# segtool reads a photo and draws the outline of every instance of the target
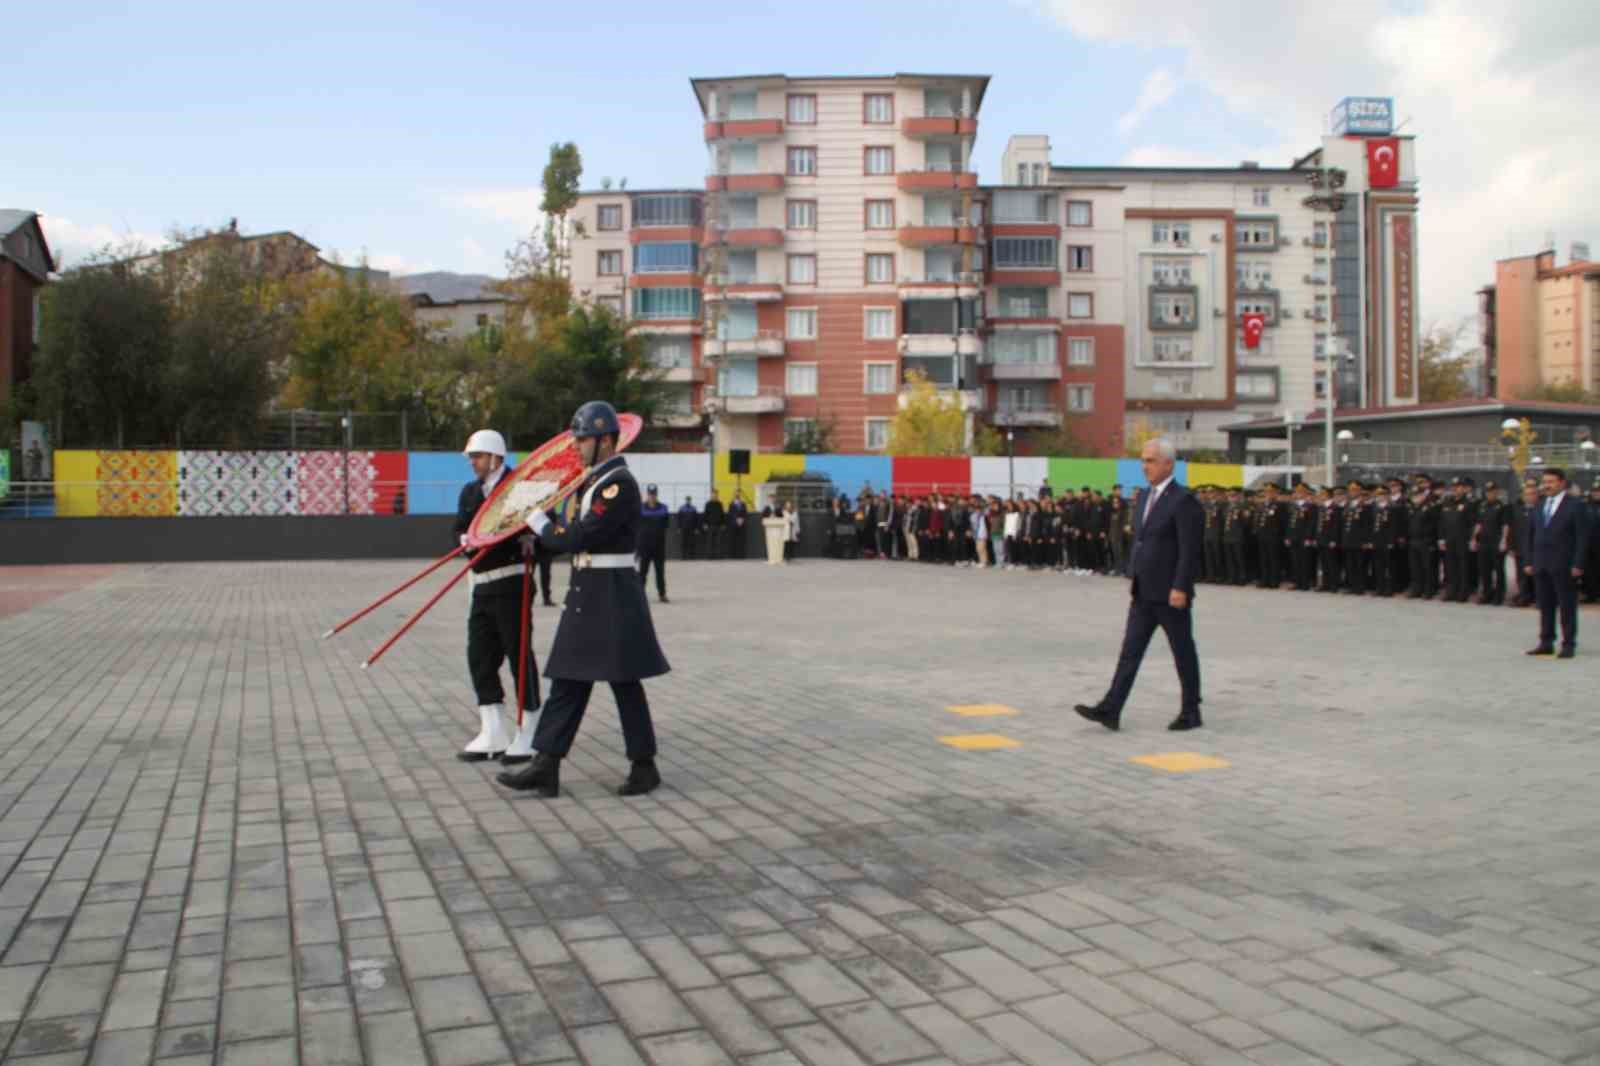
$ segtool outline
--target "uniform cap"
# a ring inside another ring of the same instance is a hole
[[[653,495],[658,493],[658,486],[654,484],[648,484],[646,488],[647,493]]]
[[[464,449],[462,454],[483,453],[495,455],[504,458],[506,454],[506,445],[503,437],[498,431],[484,429],[475,432],[471,435]]]

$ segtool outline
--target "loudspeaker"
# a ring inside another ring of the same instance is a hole
[[[729,473],[736,475],[748,475],[750,471],[750,451],[746,449],[734,449],[729,451]]]

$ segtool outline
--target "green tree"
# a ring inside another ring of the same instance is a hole
[[[1467,377],[1468,359],[1457,351],[1467,328],[1464,321],[1452,327],[1436,324],[1424,331],[1418,350],[1419,402],[1424,403],[1446,402],[1466,397],[1469,391]]]
[[[542,174],[543,194],[540,207],[545,217],[544,234],[550,269],[563,277],[570,276],[570,247],[573,236],[583,236],[582,225],[570,223],[569,214],[578,201],[582,172],[581,153],[573,142],[551,144],[548,162]]]
[[[170,424],[166,414],[184,402],[169,392],[169,372],[174,322],[165,294],[156,277],[134,269],[130,262],[131,248],[118,253],[105,249],[43,291],[40,339],[26,402],[33,416],[57,421],[56,440],[60,446],[131,446],[169,443]]]
[[[802,421],[793,432],[787,433],[782,451],[787,454],[826,454],[834,451],[837,431],[836,422],[830,415],[819,419]]]
[[[1519,390],[1519,398],[1527,401],[1596,405],[1600,405],[1600,391],[1585,390],[1582,385],[1572,382],[1536,386]]]
[[[913,371],[907,377],[911,389],[890,424],[887,451],[890,455],[952,456],[968,454],[966,438],[966,415],[961,411],[959,399],[954,393],[941,391],[919,371]]]
[[[1102,453],[1092,444],[1081,416],[1065,416],[1059,428],[1029,433],[1026,438],[1024,451],[1028,454],[1051,457],[1095,457]]]

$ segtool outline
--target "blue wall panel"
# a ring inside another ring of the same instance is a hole
[[[893,460],[887,456],[861,455],[806,455],[806,473],[822,473],[831,479],[835,493],[845,493],[853,499],[867,486],[876,494],[891,489],[893,478]]]

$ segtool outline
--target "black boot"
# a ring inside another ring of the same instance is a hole
[[[617,794],[624,797],[648,794],[661,785],[661,778],[652,758],[632,761],[629,776],[618,790]]]
[[[537,752],[529,766],[515,772],[501,772],[496,779],[501,784],[519,791],[533,791],[544,798],[557,798],[560,792],[559,775],[560,759],[542,752]]]
[[[1196,707],[1183,709],[1168,727],[1169,731],[1185,731],[1199,728],[1203,725],[1199,709]]]

